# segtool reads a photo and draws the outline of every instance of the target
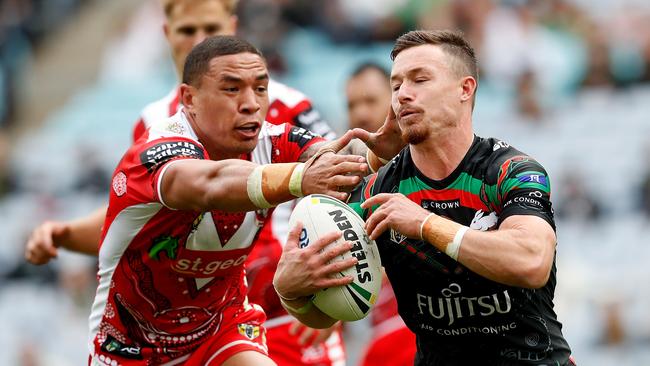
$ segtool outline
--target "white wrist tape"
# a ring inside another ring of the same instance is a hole
[[[462,226],[456,233],[454,237],[452,242],[447,245],[445,252],[448,256],[457,261],[458,259],[459,251],[464,235],[470,228],[466,226]]]
[[[265,165],[258,165],[249,176],[247,180],[247,190],[248,196],[251,202],[257,207],[263,209],[270,208],[274,206],[268,202],[264,196],[262,186],[263,172]]]
[[[304,195],[302,191],[302,182],[305,165],[304,163],[301,163],[296,166],[292,172],[289,183],[289,192],[293,195],[297,197],[303,197]]]
[[[425,217],[425,218],[422,222],[420,226],[420,230],[419,231],[421,240],[425,240],[423,236],[423,230],[426,223],[433,215],[435,215],[434,213],[430,213],[429,215]]]

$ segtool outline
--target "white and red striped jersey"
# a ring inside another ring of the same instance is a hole
[[[159,364],[189,353],[217,330],[222,320],[222,311],[228,306],[247,303],[244,266],[258,234],[268,217],[267,210],[239,213],[218,211],[200,212],[169,209],[160,193],[160,182],[167,168],[181,159],[211,159],[185,117],[181,107],[174,116],[155,122],[125,154],[114,172],[107,215],[103,228],[99,256],[98,287],[90,318],[90,351],[92,355],[100,350],[110,353],[115,342],[138,351],[138,355]],[[295,162],[308,146],[322,139],[303,129],[286,124],[276,125],[263,123],[257,147],[242,158],[260,164],[276,162]]]
[[[282,245],[286,239],[288,232],[288,222],[292,207],[292,203],[286,203],[277,207],[260,232],[257,242],[246,263],[250,301],[263,307],[269,319],[288,314],[281,305],[272,285],[272,279],[282,251]],[[335,138],[335,133],[317,110],[312,107],[312,103],[302,92],[270,79],[268,87],[268,94],[270,103],[266,118],[267,122],[274,124],[288,123],[315,133],[329,140]],[[176,113],[180,104],[180,88],[175,88],[165,97],[146,106],[133,130],[133,137],[134,141],[143,134],[153,121],[161,120]]]

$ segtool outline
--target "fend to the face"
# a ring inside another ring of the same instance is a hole
[[[225,4],[224,0],[171,0],[166,6],[166,22],[164,26],[164,31],[170,46],[178,75],[181,75],[185,59],[194,46],[211,36],[222,35],[234,35],[236,30],[237,18]]]
[[[247,52],[216,57],[209,61],[209,69],[200,79],[200,83],[186,88],[191,96],[182,98],[200,141],[205,145],[213,159],[237,158],[252,151],[256,147],[259,134],[269,106],[268,94],[267,92],[269,77],[264,59],[260,55]]]
[[[427,44],[417,46],[403,50],[395,58],[391,74],[392,100],[391,104],[406,141],[413,145],[423,142],[434,133],[439,135],[446,129],[456,127],[464,110],[468,97],[463,83],[466,78],[454,66],[454,57],[445,52],[441,46]]]

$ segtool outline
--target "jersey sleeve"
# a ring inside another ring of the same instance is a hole
[[[185,159],[203,159],[207,158],[207,153],[203,147],[195,141],[181,137],[165,137],[146,142],[139,143],[133,146],[123,158],[115,172],[113,180],[113,190],[111,194],[116,194],[118,201],[124,201],[125,206],[141,203],[159,202],[164,204],[160,198],[159,189],[159,181],[167,166],[172,162]],[[116,189],[116,180],[123,180],[123,188]]]
[[[336,135],[335,133],[328,123],[322,116],[318,110],[314,108],[309,100],[305,100],[298,104],[292,111],[291,119],[294,125],[314,132],[327,140],[331,140],[335,139]]]
[[[300,156],[313,144],[324,140],[323,138],[306,129],[288,124],[284,124],[282,131],[279,135],[272,137],[272,148],[274,152],[273,161],[279,163],[297,162]]]
[[[546,171],[538,162],[527,156],[515,156],[504,161],[499,168],[496,189],[497,199],[500,204],[499,224],[508,217],[515,215],[530,215],[537,216],[545,220],[555,229],[553,210],[550,198],[551,192],[550,180]]]

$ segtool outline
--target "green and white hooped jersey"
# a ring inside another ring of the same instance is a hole
[[[393,230],[387,230],[377,241],[383,263],[398,300],[399,313],[409,328],[417,334],[418,346],[416,365],[466,365],[470,364],[503,365],[563,365],[569,361],[570,349],[561,332],[561,325],[553,309],[553,299],[556,280],[555,260],[547,285],[539,289],[527,289],[508,286],[487,279],[469,270],[426,242],[408,238]],[[476,230],[496,230],[506,217],[514,215],[533,215],[544,219],[555,229],[552,206],[550,201],[551,187],[546,171],[538,162],[500,140],[475,136],[471,147],[458,167],[445,179],[438,181],[427,178],[414,165],[408,147],[377,173],[368,177],[352,194],[349,203],[365,220],[376,207],[366,210],[360,209],[360,204],[371,196],[381,193],[400,193],[430,211]]]

